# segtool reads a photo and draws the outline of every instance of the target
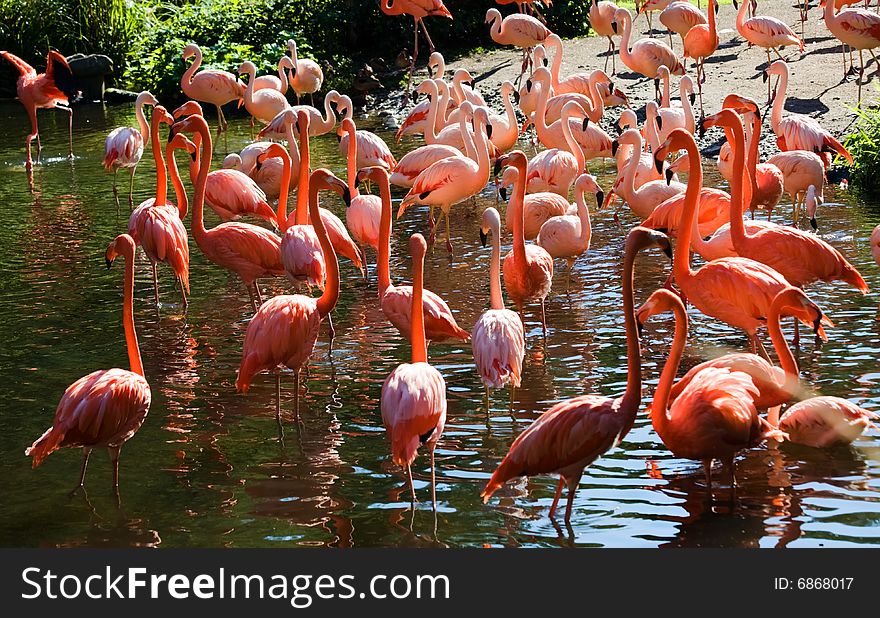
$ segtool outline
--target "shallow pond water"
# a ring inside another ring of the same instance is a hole
[[[163,306],[154,307],[148,263],[141,257],[136,271],[135,314],[144,362],[154,398],[148,418],[121,457],[122,508],[113,505],[107,456],[95,453],[86,480],[87,493],[67,497],[79,471],[80,451],[63,450],[34,471],[22,451],[49,426],[59,397],[71,382],[94,369],[127,365],[120,315],[122,268],[106,271],[102,252],[126,226],[129,206],[115,207],[109,174],[101,168],[104,136],[115,126],[135,124],[132,107],[80,106],[74,116],[74,162],[66,160],[66,115],[42,111],[43,151],[30,192],[23,162],[27,118],[18,103],[0,103],[0,142],[0,386],[0,479],[0,546],[713,546],[847,546],[880,544],[880,444],[875,431],[846,448],[824,451],[789,446],[746,452],[738,461],[739,490],[732,504],[724,487],[707,496],[699,463],[672,458],[642,412],[623,443],[588,469],[578,489],[570,530],[546,517],[556,481],[548,476],[510,483],[484,506],[478,492],[515,437],[544,410],[560,400],[584,393],[620,394],[627,376],[619,278],[624,234],[607,212],[593,213],[593,245],[571,274],[558,262],[547,314],[550,332],[545,346],[536,309],[526,310],[527,348],[523,382],[509,411],[506,391],[496,393],[487,415],[469,344],[433,344],[428,356],[448,381],[449,419],[437,452],[439,511],[435,523],[431,510],[427,458],[418,457],[414,470],[420,505],[411,512],[402,473],[391,464],[378,404],[381,383],[390,371],[409,356],[409,346],[383,318],[377,302],[374,270],[366,286],[349,261],[341,260],[342,292],[334,317],[337,335],[331,352],[323,333],[315,349],[300,399],[303,428],[288,422],[282,442],[274,418],[274,378],[263,373],[247,396],[235,393],[234,382],[251,305],[241,282],[207,262],[191,240],[191,304],[184,315],[167,268],[159,267]],[[817,392],[847,397],[869,409],[880,410],[880,321],[876,320],[880,274],[870,255],[867,236],[880,219],[880,208],[832,187],[821,212],[821,233],[859,268],[873,290],[866,298],[846,286],[817,285],[809,293],[837,323],[820,349],[806,336],[798,356],[804,378]],[[450,262],[441,241],[427,257],[426,285],[448,301],[460,325],[469,330],[488,302],[488,250],[480,246],[478,212],[495,202],[490,188],[474,205],[456,205],[451,223],[457,256]],[[692,326],[684,363],[688,367],[723,350],[746,350],[745,336],[691,310]],[[646,404],[650,399],[671,340],[672,322],[666,315],[647,326],[643,339]],[[412,279],[406,239],[424,229],[424,210],[414,209],[394,224],[391,273],[396,282]],[[637,262],[636,304],[665,280],[670,263],[652,252]],[[313,163],[345,174],[334,135],[313,139]],[[238,119],[215,147],[215,162],[249,142],[248,122]],[[148,154],[137,171],[135,204],[154,192],[153,162]],[[293,407],[292,377],[284,377],[283,403],[288,419]],[[391,144],[394,136],[378,121],[364,122]],[[344,217],[344,205],[334,197],[322,203]],[[289,288],[281,280],[261,286],[270,294]],[[600,164],[594,168],[606,190],[611,181]],[[707,162],[707,182],[721,182]],[[398,156],[417,142],[392,146]],[[624,227],[637,222],[629,213],[621,215]],[[779,206],[777,216],[790,217],[788,206]],[[218,222],[208,210],[207,226]]]

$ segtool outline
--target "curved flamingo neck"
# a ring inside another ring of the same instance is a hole
[[[748,158],[745,172],[748,176],[750,182],[751,192],[747,200],[744,198],[743,208],[744,208],[747,201],[752,211],[756,206],[755,201],[758,195],[757,167],[759,156],[759,150],[761,122],[760,117],[756,114],[752,112],[751,123],[747,144],[748,148]]]
[[[147,122],[143,110],[144,102],[141,100],[137,100],[135,111],[136,119],[141,135],[144,140],[144,146],[146,146],[150,139],[151,127]]]
[[[576,106],[576,104],[567,103],[563,108],[561,117],[563,134],[569,150],[575,158],[577,163],[577,175],[584,173],[586,165],[585,157],[582,149],[580,145],[573,136],[570,123],[570,114],[571,106]]]
[[[477,162],[479,170],[478,173],[480,178],[487,182],[490,170],[489,151],[489,144],[486,132],[486,125],[481,121],[475,123],[473,135],[473,145],[476,155],[474,160]]]
[[[743,0],[741,4],[737,13],[736,23],[736,27],[738,31],[742,32],[743,25],[747,18],[748,5],[751,0]],[[832,2],[835,0],[831,0]]]
[[[535,113],[537,117],[534,122],[538,139],[543,142],[547,142],[549,127],[546,120],[546,114],[547,104],[549,97],[550,85],[544,80],[532,82],[535,87],[540,86],[537,97]]]
[[[510,203],[514,209],[513,218],[513,244],[512,251],[515,262],[525,263],[526,255],[524,232],[524,202],[527,173],[527,169],[525,157],[523,156],[518,158],[514,165],[518,172],[514,185],[514,189]]]
[[[303,123],[299,123],[299,160],[300,167],[298,181],[297,201],[295,215],[295,225],[306,225],[309,221],[309,176],[310,162],[309,133],[308,126],[303,127]]]
[[[179,216],[182,221],[186,217],[188,210],[188,199],[180,177],[174,152],[175,148],[170,141],[166,146],[166,158],[168,163],[168,167],[172,185],[174,188],[178,209]]]
[[[502,33],[502,19],[499,11],[497,14],[493,15],[493,20],[490,25],[490,34],[493,39],[497,39],[501,37]]]
[[[135,327],[133,306],[134,273],[135,267],[134,260],[135,256],[133,241],[125,244],[124,255],[125,263],[123,318],[123,323],[128,357],[131,371],[140,375],[145,376]]]
[[[716,20],[716,0],[709,0],[708,13],[708,21],[709,35],[710,39],[714,44],[717,49],[718,39]]]
[[[190,179],[193,186],[195,185],[198,175],[200,165],[198,156],[194,158],[191,158],[188,164]],[[202,140],[201,136],[198,132],[193,135],[192,141],[196,148],[196,152],[200,152]]]
[[[439,88],[435,80],[431,80],[429,88],[431,89],[430,96],[430,103],[428,111],[428,120],[424,135],[425,142],[430,145],[436,143],[438,131],[437,123],[439,122],[439,113],[441,106]],[[444,104],[443,108],[445,112],[445,104],[446,98],[441,102]],[[443,118],[445,121],[445,113]]]
[[[203,214],[206,191],[207,179],[210,168],[212,153],[212,143],[209,129],[203,119],[196,130],[196,136],[201,137],[201,149],[198,169],[194,192],[192,219],[193,235],[197,243],[201,245],[206,238],[207,233],[204,225]]]
[[[577,212],[580,223],[580,228],[579,239],[582,243],[587,241],[591,236],[591,223],[589,209],[586,203],[584,189],[578,189],[576,192],[576,198]]]
[[[595,118],[598,123],[604,114],[605,108],[605,101],[598,89],[598,84],[603,75],[598,72],[596,69],[590,76],[588,83],[588,95],[593,105],[593,111],[591,119]]]
[[[641,135],[636,131],[634,131],[637,141],[636,145],[632,145],[632,152],[625,170],[625,175],[624,179],[625,191],[627,192],[626,199],[630,200],[636,193],[635,179],[640,161],[642,152],[644,145]]]
[[[624,64],[628,66],[632,63],[632,58],[629,47],[632,27],[632,17],[627,10],[623,18],[621,41],[619,47],[619,53]]]
[[[657,124],[657,119],[659,115],[659,109],[655,109],[653,113],[645,113],[647,114],[645,126],[647,142],[650,146],[652,152],[655,152],[660,147],[659,132]]]
[[[468,128],[467,118],[465,113],[461,112],[459,116],[459,128],[464,145],[466,157],[474,161],[478,161],[478,154],[477,149],[474,143],[475,133],[472,133]]]
[[[501,242],[500,235],[500,217],[497,221],[493,219],[491,228],[492,240],[492,252],[490,262],[490,308],[494,310],[500,310],[505,308],[501,286],[500,263],[500,246]]]
[[[319,181],[310,183],[309,192],[309,214],[323,253],[326,269],[326,281],[325,288],[321,296],[317,299],[316,304],[318,311],[322,318],[327,316],[335,307],[338,301],[340,284],[338,262],[336,254],[327,234],[323,221],[320,214],[318,199],[318,193],[321,188],[330,188],[326,181]]]
[[[786,290],[776,296],[771,304],[767,321],[768,333],[778,357],[782,368],[785,372],[787,381],[791,379],[799,380],[799,369],[795,358],[782,332],[781,323],[782,311],[792,305]]]
[[[661,374],[651,407],[651,420],[657,432],[662,436],[669,422],[668,408],[671,389],[682,358],[686,343],[688,327],[688,316],[681,301],[672,303],[672,308],[675,318],[675,327],[673,340],[669,354]]]
[[[513,90],[511,90],[506,92],[502,98],[508,125],[508,129],[505,136],[508,137],[512,136],[515,144],[515,142],[519,132],[518,122],[515,109],[511,99]]]
[[[463,87],[462,82],[463,77],[459,76],[454,76],[452,84],[452,90],[453,98],[456,104],[460,106],[462,102],[466,100]]]
[[[733,162],[733,173],[731,181],[730,223],[731,237],[734,247],[738,253],[742,251],[746,236],[743,218],[744,204],[744,180],[750,178],[749,171],[745,165],[745,150],[744,131],[738,115],[731,110],[721,110],[731,119],[729,123],[723,125],[726,131],[730,131],[729,136],[733,138],[732,144]]]
[[[152,147],[156,168],[156,183],[155,206],[161,206],[165,204],[167,200],[167,171],[163,156],[161,144],[158,138],[158,133],[159,125],[161,121],[158,114],[154,111],[151,121],[150,131],[153,141]]]
[[[424,255],[423,251],[418,251],[413,257],[413,286],[411,312],[411,342],[412,352],[411,363],[427,362],[427,346],[424,322],[423,292],[424,286]]]
[[[671,74],[667,72],[662,75],[663,87],[661,99],[661,107],[671,107]]]
[[[377,269],[379,298],[383,297],[392,284],[390,276],[390,242],[392,221],[390,184],[387,176],[383,174],[378,183],[382,205],[381,208],[379,234],[378,257]]]
[[[289,196],[289,189],[292,172],[292,161],[290,156],[285,148],[280,156],[282,163],[282,169],[281,184],[278,201],[276,216],[280,232],[284,234],[289,226],[287,220],[287,208]]]
[[[642,375],[639,339],[635,316],[633,284],[635,260],[638,249],[628,242],[625,252],[623,269],[622,286],[624,321],[627,349],[627,384],[622,400],[622,407],[627,410],[633,410],[633,415],[641,403],[642,389]]]
[[[679,86],[679,95],[683,112],[685,116],[686,128],[690,133],[694,133],[695,129],[695,119],[692,106],[690,102],[690,96],[691,92],[685,80],[681,80]]]
[[[673,268],[675,278],[681,287],[692,275],[690,260],[690,247],[696,225],[697,211],[703,178],[701,158],[692,135],[686,142],[685,147],[689,157],[689,177],[686,190],[684,206],[679,225],[679,239],[675,248]]]
[[[553,40],[554,47],[555,49],[553,58],[550,69],[552,88],[558,90],[560,83],[560,76],[563,53],[562,40]]]
[[[191,82],[192,78],[202,63],[202,54],[200,48],[197,47],[194,54],[192,64],[187,68],[182,77],[182,83],[189,85]]]
[[[245,67],[246,72],[248,76],[248,82],[245,91],[245,101],[248,105],[253,103],[254,84],[256,77],[256,68]]]
[[[279,79],[280,83],[280,91],[282,94],[286,93],[289,87],[287,72],[284,67],[283,59],[280,59],[277,66]]]
[[[774,131],[777,132],[778,126],[782,120],[782,116],[787,95],[787,87],[789,76],[787,66],[783,65],[784,69],[779,76],[779,82],[777,86],[775,98],[773,104],[771,115],[771,125]]]
[[[360,193],[356,183],[357,167],[357,151],[356,128],[353,122],[344,121],[343,126],[349,137],[347,148],[347,183],[351,198],[357,197]]]

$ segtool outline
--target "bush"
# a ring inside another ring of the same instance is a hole
[[[854,110],[858,117],[857,123],[854,131],[845,138],[844,145],[853,157],[854,161],[850,170],[850,176],[860,189],[873,193],[880,192],[874,176],[880,169],[880,108],[875,107],[867,108],[858,107]]]

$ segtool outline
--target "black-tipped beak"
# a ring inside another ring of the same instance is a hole
[[[822,327],[822,320],[824,316],[820,311],[819,317],[813,321],[813,332],[819,337],[819,332]]]
[[[664,254],[665,255],[666,255],[668,259],[672,260],[673,258],[673,253],[671,245],[667,243],[661,247]]]
[[[818,231],[818,225],[815,216],[810,218],[810,224],[812,228],[814,231]]]
[[[493,175],[497,177],[499,174],[503,166],[503,160],[499,158],[499,159],[496,160],[493,171]]]
[[[612,140],[611,148],[611,152],[613,157],[616,156],[617,152],[619,148],[619,141],[615,139],[616,140]]]
[[[660,88],[660,79],[658,78],[654,78],[654,82],[655,88],[658,92]]]
[[[623,128],[617,124],[614,125],[614,129],[619,137],[621,134],[622,136]]]
[[[548,67],[549,65],[549,60],[546,58],[545,57],[542,61],[544,67]]]
[[[665,171],[665,176],[667,185],[670,185],[675,174],[675,173],[671,168],[667,168]]]
[[[716,3],[714,7],[714,11],[716,15],[719,13],[720,8],[718,3]]]
[[[530,79],[529,78],[526,82],[526,90],[527,92],[531,92],[532,86],[532,80]]]
[[[486,127],[487,138],[491,140],[493,131],[493,126],[489,123]]]
[[[695,105],[694,104],[696,101],[696,94],[694,93],[690,93],[689,96],[689,101],[691,105]]]
[[[768,81],[769,77],[769,75],[767,71],[765,70],[766,71],[762,72],[762,80],[765,84]]]
[[[349,188],[346,186],[344,189],[342,196],[344,202],[347,208],[351,205],[351,194]]]
[[[597,207],[601,208],[604,202],[604,191],[600,190],[596,192]]]
[[[611,26],[613,31],[615,35],[618,33],[618,28],[617,23],[616,21],[612,21]]]
[[[662,131],[662,126],[663,122],[662,121],[662,117],[658,114],[655,119],[658,131]]]
[[[168,136],[166,142],[170,142],[173,138],[174,135],[173,126],[172,124],[169,128]]]
[[[514,90],[513,92],[513,96],[514,102],[518,105],[519,105],[521,98],[519,92],[518,92]]]
[[[507,201],[507,188],[502,186],[499,190],[499,194],[501,198],[503,201]]]
[[[198,156],[196,151],[192,151],[194,152],[189,153],[191,158],[193,162],[197,161]]]
[[[263,164],[260,159],[259,157],[258,157],[255,164],[255,168],[257,171],[261,170]]]
[[[734,8],[738,10],[738,4],[737,0],[732,0],[732,1]]]
[[[586,131],[589,125],[589,118],[584,118],[583,120],[582,127],[582,131]]]
[[[479,233],[481,244],[484,248],[487,244],[488,238],[488,234],[486,233],[481,229]]]
[[[330,103],[330,107],[333,112],[336,113],[338,109],[336,101],[331,101]],[[415,96],[415,92],[413,92],[414,97]]]
[[[359,188],[362,182],[360,173],[357,173],[355,179],[355,187],[358,188]]]
[[[655,167],[655,168],[658,174],[663,174],[664,159],[655,157],[655,161],[654,159]]]
[[[705,121],[699,123],[698,132],[701,139],[705,136],[706,132],[706,125]]]
[[[113,260],[110,259],[105,257],[105,261],[107,269],[110,269],[113,263]]]

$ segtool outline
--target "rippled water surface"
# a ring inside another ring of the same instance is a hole
[[[509,411],[506,391],[496,393],[487,415],[469,344],[433,345],[428,355],[448,384],[449,420],[437,452],[439,510],[435,537],[426,457],[417,458],[414,474],[421,503],[413,514],[401,473],[390,461],[378,404],[381,383],[391,370],[409,356],[409,346],[384,319],[377,302],[375,272],[366,286],[350,263],[342,259],[342,292],[334,317],[337,334],[331,353],[323,333],[315,349],[301,396],[302,429],[289,422],[281,443],[274,417],[274,378],[258,375],[250,395],[235,394],[234,382],[251,305],[241,282],[207,262],[191,240],[191,303],[187,315],[181,312],[169,269],[159,267],[163,307],[154,307],[148,263],[141,258],[136,272],[135,315],[153,404],[142,430],[124,447],[121,461],[122,507],[114,508],[106,455],[95,452],[86,482],[88,493],[67,497],[80,469],[80,451],[61,450],[34,471],[22,451],[50,425],[59,396],[72,381],[95,369],[127,365],[120,315],[122,268],[105,269],[102,251],[127,226],[128,205],[116,210],[109,176],[100,165],[105,134],[115,126],[135,124],[132,107],[79,106],[75,114],[74,162],[66,160],[66,115],[41,112],[44,152],[29,192],[23,161],[27,117],[16,103],[0,104],[0,273],[0,479],[0,544],[30,546],[427,546],[844,546],[880,544],[880,442],[875,434],[862,436],[851,447],[825,451],[790,446],[746,452],[738,462],[739,491],[732,506],[725,487],[708,499],[699,463],[672,458],[642,412],[622,445],[587,469],[577,493],[570,530],[546,517],[556,479],[544,477],[509,484],[484,506],[478,493],[514,438],[545,409],[563,399],[585,393],[620,394],[627,378],[620,287],[623,232],[605,212],[594,214],[593,247],[570,276],[559,262],[547,308],[550,333],[545,347],[537,312],[526,310],[527,348],[523,382]],[[805,380],[820,393],[847,397],[869,409],[880,410],[880,321],[876,320],[880,274],[869,253],[868,236],[880,218],[880,208],[833,189],[820,213],[823,237],[848,255],[874,290],[866,298],[844,286],[819,285],[809,291],[837,323],[821,349],[805,337],[798,357]],[[452,220],[456,257],[451,263],[441,242],[427,258],[427,286],[447,299],[460,325],[469,330],[488,302],[488,250],[479,245],[477,212],[495,202],[490,190],[474,205],[457,205]],[[689,366],[724,349],[746,349],[745,336],[692,311],[692,328],[684,363]],[[672,320],[660,318],[646,328],[644,336],[645,402],[649,401],[671,339]],[[406,240],[413,231],[423,231],[424,211],[413,210],[395,224],[391,275],[399,282],[411,279]],[[643,301],[667,277],[668,261],[648,253],[637,262],[636,303]],[[313,162],[345,173],[334,135],[313,140]],[[215,150],[215,164],[249,140],[248,123],[239,119]],[[153,194],[153,162],[146,156],[137,175],[135,204]],[[283,405],[288,414],[293,410],[292,377],[284,382]],[[288,289],[281,280],[262,284],[269,294]],[[323,202],[344,218],[344,205],[334,197]],[[376,122],[368,123],[391,144],[393,136]],[[718,181],[712,165],[706,165],[708,183]],[[414,146],[411,141],[395,148],[397,155]],[[625,227],[636,223],[630,215],[621,216]],[[790,217],[787,205],[777,215]]]

